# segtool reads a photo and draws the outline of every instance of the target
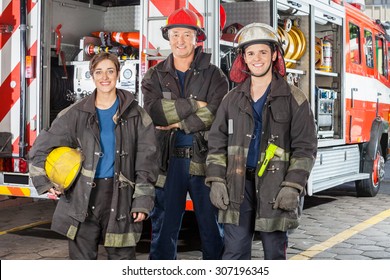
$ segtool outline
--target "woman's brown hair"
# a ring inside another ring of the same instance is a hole
[[[115,66],[117,72],[121,71],[120,70],[120,64],[117,56],[113,54],[105,52],[102,52],[95,55],[94,55],[89,64],[89,66],[90,74],[93,75],[93,73],[97,66],[100,62],[107,59],[113,62]]]

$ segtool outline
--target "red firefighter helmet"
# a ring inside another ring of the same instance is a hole
[[[196,30],[197,34],[197,42],[202,42],[206,39],[206,35],[201,27],[201,23],[199,17],[192,11],[186,8],[181,8],[174,11],[167,19],[166,25],[161,28],[163,37],[164,39],[169,40],[168,35],[168,30],[172,28],[179,27],[190,28]]]

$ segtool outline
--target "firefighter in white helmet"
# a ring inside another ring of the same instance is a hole
[[[167,23],[162,29],[162,36],[169,41],[172,53],[163,61],[148,70],[142,82],[142,91],[144,95],[144,107],[151,116],[156,127],[161,150],[160,167],[160,173],[156,189],[156,203],[151,215],[152,225],[152,236],[150,254],[150,259],[176,259],[177,253],[177,241],[185,208],[187,192],[191,195],[199,228],[202,245],[203,259],[221,259],[223,244],[223,231],[217,220],[217,210],[211,203],[209,197],[210,190],[205,184],[205,162],[207,154],[207,134],[221,100],[228,90],[228,82],[226,77],[220,69],[210,63],[211,55],[203,52],[201,46],[197,47],[197,43],[206,40],[206,35],[201,27],[199,18],[194,12],[186,8],[182,8],[173,12],[167,19]]]
[[[316,156],[317,141],[313,114],[306,96],[298,88],[288,85],[284,79],[285,69],[281,46],[277,33],[268,24],[254,23],[246,26],[239,31],[236,38],[238,42],[238,52],[230,73],[230,78],[239,85],[228,93],[221,103],[209,134],[209,153],[207,159],[206,183],[211,187],[210,198],[212,202],[219,209],[219,222],[224,223],[225,243],[223,259],[251,259],[252,240],[255,230],[260,232],[265,259],[286,259],[286,250],[288,242],[287,232],[297,227],[301,212],[302,199],[305,194],[305,187]]]
[[[109,259],[135,259],[135,247],[142,233],[142,221],[147,218],[154,205],[154,184],[157,178],[158,167],[155,159],[157,155],[157,147],[152,120],[145,110],[139,106],[132,93],[115,87],[119,76],[120,66],[118,57],[109,53],[99,53],[90,60],[90,72],[96,87],[92,94],[60,112],[50,127],[39,134],[29,154],[30,162],[30,173],[33,183],[40,195],[47,192],[60,197],[52,220],[51,229],[69,238],[69,259],[98,259],[98,246],[102,240]],[[80,149],[82,157],[77,153]],[[56,147],[70,147],[75,149]]]

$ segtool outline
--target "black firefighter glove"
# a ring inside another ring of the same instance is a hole
[[[299,205],[299,191],[295,188],[289,186],[285,186],[280,189],[280,190],[277,196],[274,204],[273,209],[275,209],[279,208],[283,210],[290,211],[295,210]]]
[[[212,182],[211,186],[210,195],[210,199],[213,205],[217,208],[222,210],[226,210],[229,203],[229,199],[226,184],[221,182]]]

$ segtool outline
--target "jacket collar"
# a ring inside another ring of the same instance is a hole
[[[116,93],[119,100],[119,103],[118,116],[121,116],[130,105],[134,102],[136,102],[134,97],[132,93],[120,89],[116,89]],[[80,101],[79,106],[80,110],[93,114],[95,114],[96,110],[95,104],[96,94],[96,88],[91,95],[91,96]]]
[[[270,98],[274,98],[280,96],[289,96],[291,93],[291,89],[289,85],[286,81],[278,72],[274,72],[273,74],[273,78],[271,84]]]
[[[206,69],[209,67],[211,59],[211,54],[205,53],[203,52],[202,47],[203,46],[199,46],[195,48],[194,60],[191,64],[190,68],[193,69],[201,70]],[[157,70],[163,72],[168,72],[174,75],[175,71],[173,54],[171,53],[163,62],[159,63],[156,67]]]
[[[269,98],[273,99],[279,96],[287,96],[291,94],[291,90],[289,85],[288,84],[280,74],[276,72],[274,72],[271,84],[271,89],[269,94]],[[238,86],[238,90],[244,93],[249,99],[250,97],[250,92],[251,80],[249,76],[247,79]]]

